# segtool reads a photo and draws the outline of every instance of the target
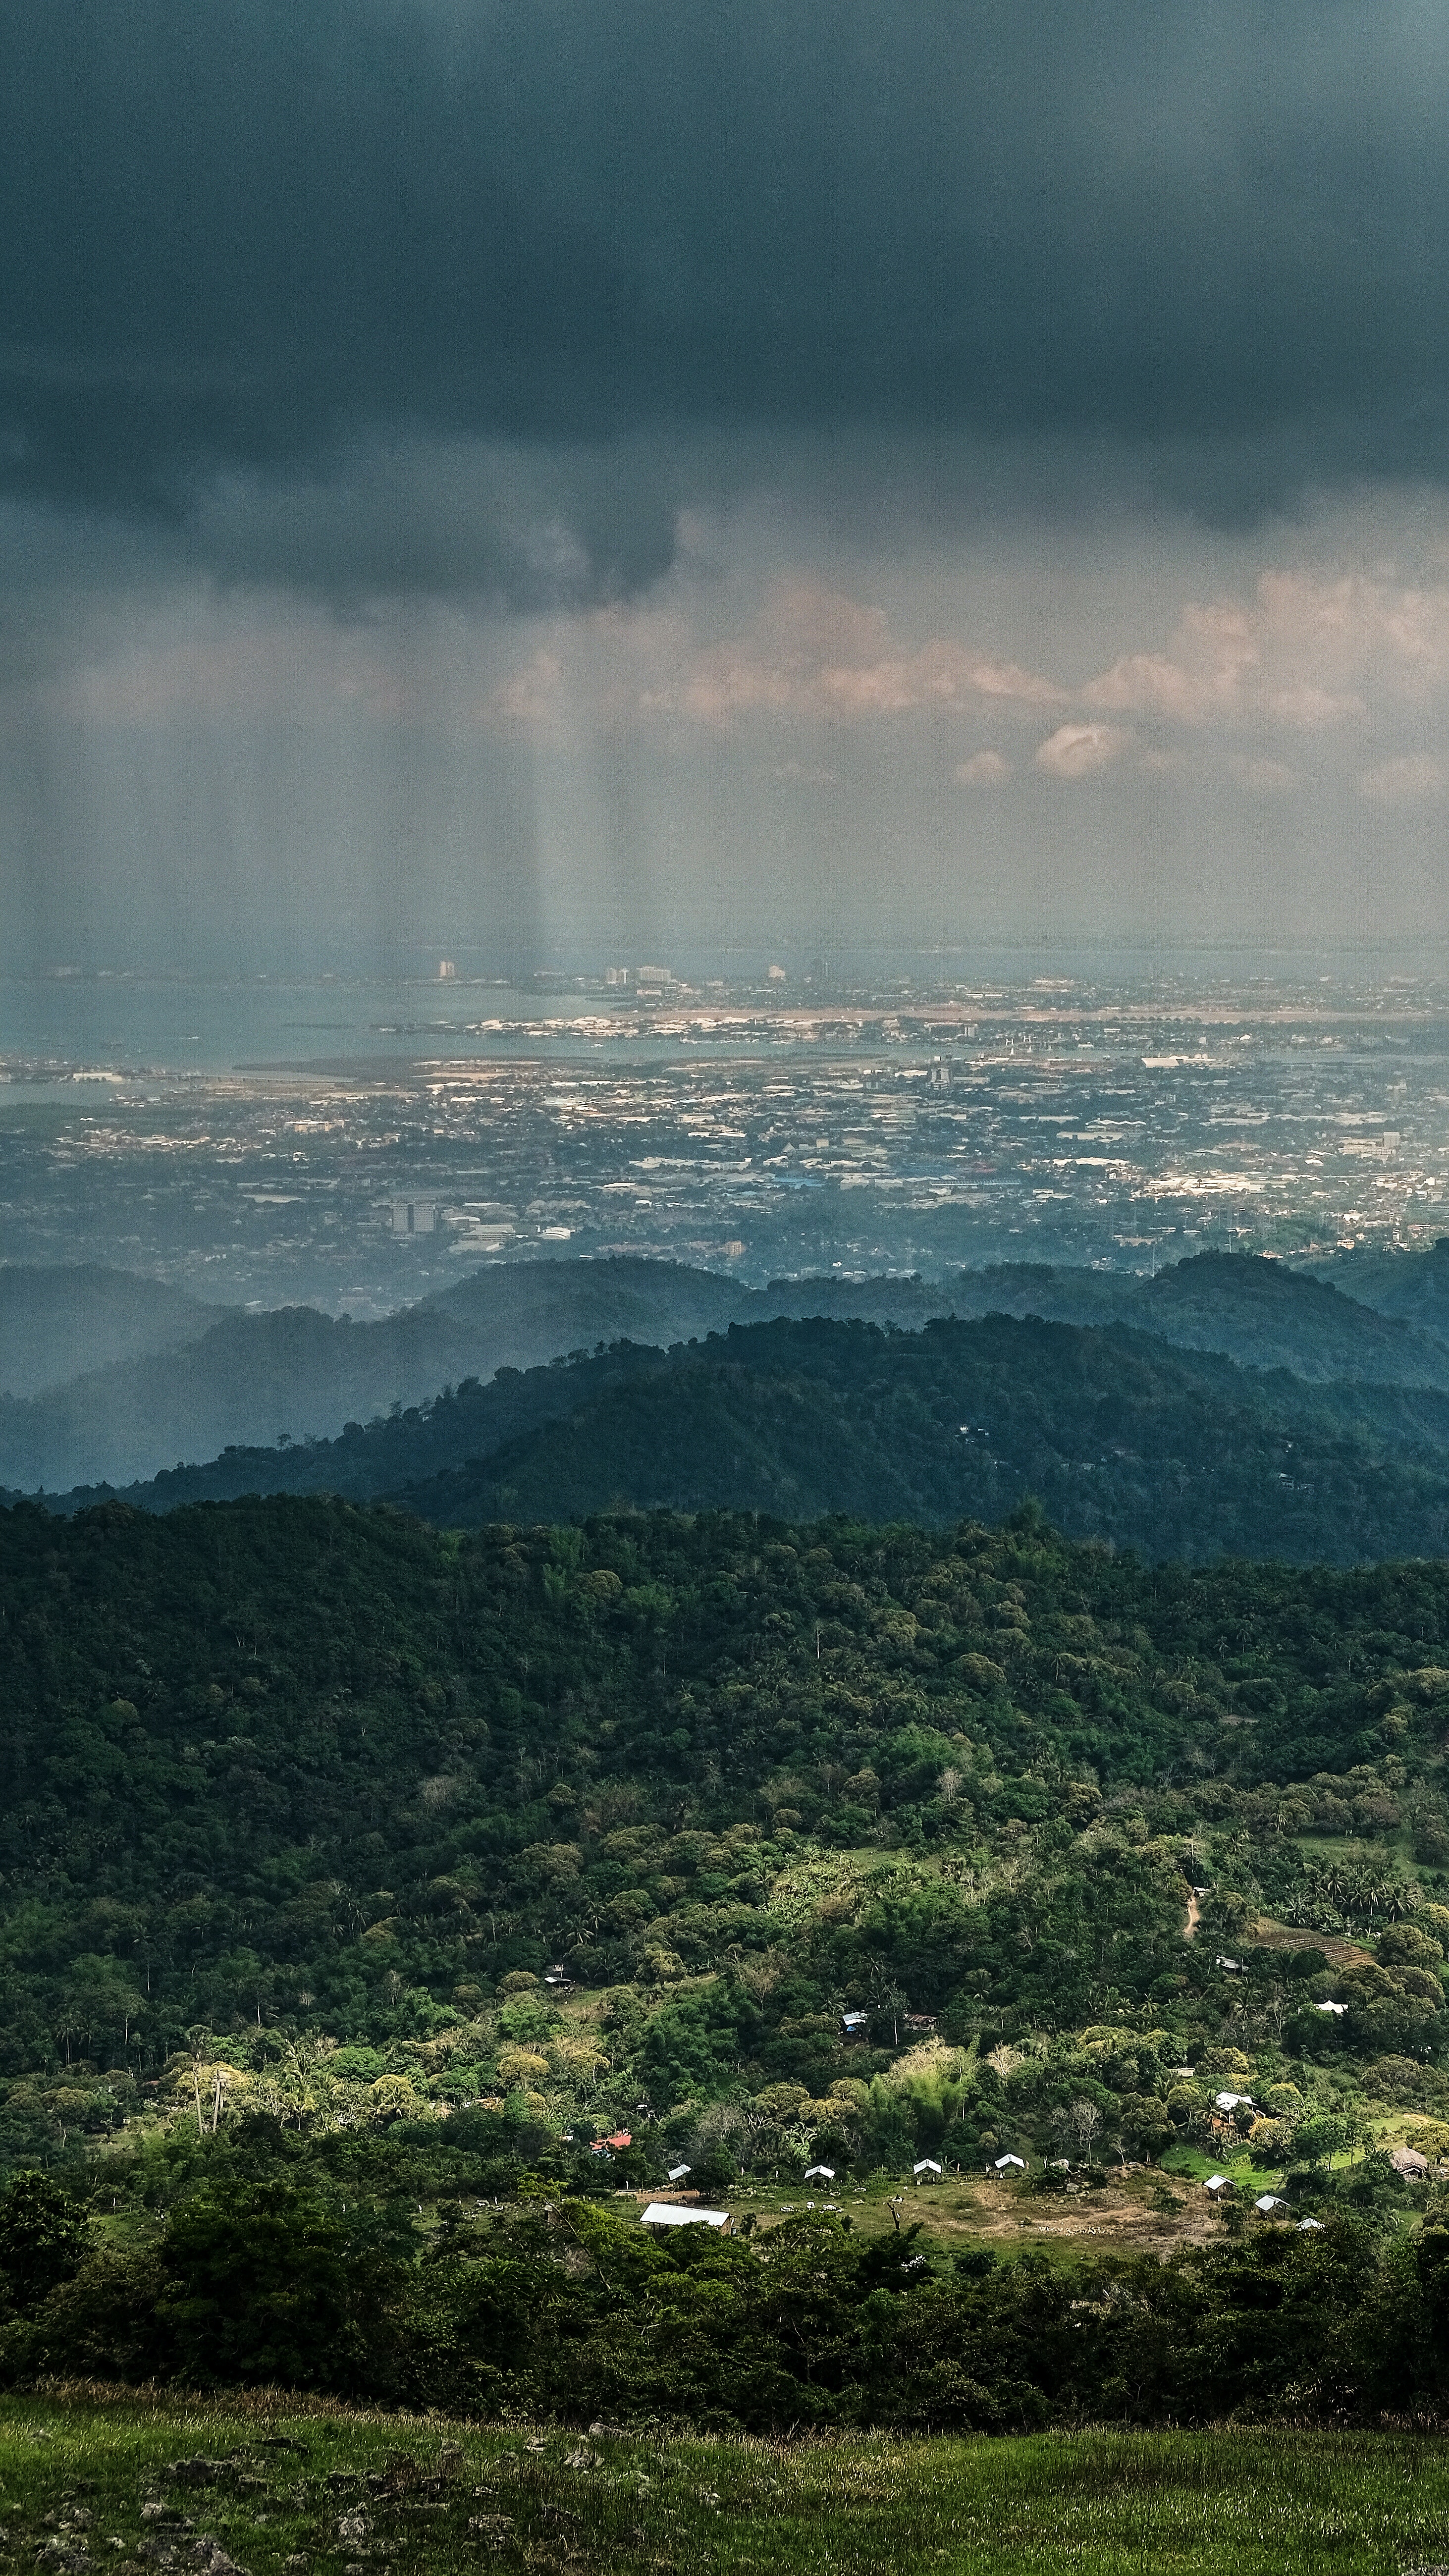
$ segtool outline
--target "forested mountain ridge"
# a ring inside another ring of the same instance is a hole
[[[1449,1391],[1449,1346],[1434,1330],[1358,1301],[1351,1287],[1265,1257],[1210,1252],[1190,1256],[1148,1278],[1110,1271],[1005,1267],[963,1275],[953,1286],[952,1311],[958,1314],[995,1310],[1080,1323],[1124,1323],[1181,1347],[1220,1352],[1257,1371],[1285,1368],[1310,1381],[1346,1380]]]
[[[31,1507],[0,1515],[0,1922],[6,1993],[0,2138],[12,2154],[74,2152],[203,2058],[233,2109],[327,2101],[344,2123],[484,2105],[503,2140],[647,2114],[662,2135],[822,2138],[868,2158],[938,2134],[1049,2136],[1054,2109],[1089,2096],[1129,2148],[1189,2133],[1210,2100],[1170,2072],[1220,2052],[1322,2108],[1349,2087],[1436,2111],[1446,2032],[1437,1892],[1449,1848],[1443,1774],[1449,1707],[1449,1569],[1428,1563],[1336,1572],[1227,1564],[1193,1574],[1063,1543],[1030,1511],[1000,1531],[795,1527],[731,1514],[602,1517],[577,1530],[496,1526],[470,1537],[325,1499],[277,1499],[149,1517],[113,1504],[59,1525]],[[1306,1964],[1254,1951],[1241,1981],[1215,1962],[1264,1906],[1305,1929]],[[1334,1975],[1312,1929],[1379,1931],[1379,1965]],[[573,2022],[537,1981],[555,1959],[600,2006]],[[939,2017],[939,2037],[913,2057],[899,2021],[907,2007]],[[1203,1939],[1182,1940],[1188,1878],[1206,1887]],[[839,2012],[864,2011],[869,2044],[847,2044]],[[1019,2060],[985,2054],[1038,2033]]]
[[[1312,1273],[1325,1282],[1339,1287],[1350,1299],[1449,1345],[1449,1238],[1442,1237],[1426,1248],[1407,1251],[1364,1246],[1338,1252],[1329,1262],[1312,1265]]]
[[[358,1502],[389,1495],[428,1519],[459,1526],[500,1518],[573,1519],[612,1505],[763,1509],[801,1519],[832,1511],[943,1524],[966,1514],[995,1520],[1033,1494],[1069,1533],[1200,1560],[1225,1551],[1346,1562],[1442,1551],[1449,1542],[1449,1396],[1352,1384],[1309,1385],[1284,1370],[1260,1375],[1210,1353],[1184,1351],[1121,1327],[1079,1327],[1001,1316],[940,1321],[910,1333],[821,1319],[749,1325],[665,1352],[625,1344],[566,1364],[462,1384],[434,1402],[323,1443],[228,1454],[204,1468],[172,1470],[127,1498],[151,1510],[256,1491],[334,1491]]]
[[[414,1404],[468,1375],[545,1362],[561,1350],[629,1334],[666,1342],[728,1318],[738,1298],[733,1283],[679,1265],[622,1259],[617,1261],[496,1265],[433,1299],[404,1307],[377,1323],[355,1323],[304,1307],[222,1315],[166,1352],[138,1353],[24,1401],[0,1397],[0,1488],[63,1491],[76,1484],[119,1483],[241,1443],[271,1443],[339,1432],[350,1415],[366,1418],[395,1404]]]
[[[1262,1371],[1286,1368],[1310,1383],[1392,1386],[1449,1398],[1449,1344],[1276,1262],[1237,1255],[1196,1255],[1150,1281],[1128,1273],[1012,1267],[954,1273],[942,1279],[790,1279],[755,1290],[734,1279],[651,1259],[559,1260],[485,1265],[443,1292],[375,1323],[354,1323],[305,1308],[218,1315],[152,1283],[67,1270],[30,1274],[29,1314],[50,1279],[57,1315],[96,1309],[96,1356],[108,1354],[106,1300],[129,1313],[143,1289],[159,1304],[136,1348],[42,1393],[0,1395],[0,1489],[52,1492],[127,1485],[236,1448],[336,1439],[347,1425],[433,1401],[444,1387],[626,1340],[663,1349],[748,1323],[819,1317],[920,1331],[931,1319],[1007,1313],[1081,1325],[1122,1325]],[[219,1495],[240,1489],[221,1468],[183,1492]],[[457,1450],[400,1468],[409,1477],[459,1462]],[[293,1468],[275,1477],[280,1489],[296,1483]],[[85,1337],[77,1328],[63,1346],[79,1349]]]
[[[502,1517],[575,1519],[610,1506],[759,1509],[805,1519],[828,1512],[942,1523],[967,1513],[994,1521],[1031,1496],[1069,1533],[1197,1561],[1223,1552],[1352,1563],[1394,1553],[1442,1553],[1449,1542],[1449,1401],[1426,1392],[1307,1386],[1284,1371],[1262,1378],[1208,1354],[1187,1353],[1120,1327],[1102,1330],[993,1316],[931,1323],[919,1334],[885,1333],[866,1325],[810,1322],[740,1327],[598,1392],[580,1382],[578,1409],[515,1436],[481,1459],[394,1491],[399,1503],[450,1526]]]

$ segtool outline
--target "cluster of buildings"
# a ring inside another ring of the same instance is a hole
[[[0,1207],[10,1259],[91,1259],[159,1273],[214,1297],[383,1311],[457,1277],[460,1263],[556,1252],[657,1254],[759,1280],[800,1271],[941,1270],[993,1260],[1087,1262],[1146,1269],[1202,1247],[1325,1252],[1349,1242],[1415,1241],[1449,1230],[1449,996],[1426,987],[955,987],[811,998],[784,983],[686,993],[661,964],[613,969],[576,1015],[420,1023],[413,1055],[382,1052],[308,1066],[55,1086],[45,1118],[0,1117]]]

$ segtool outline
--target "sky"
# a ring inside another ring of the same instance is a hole
[[[333,966],[445,950],[470,966],[1011,941],[1433,943],[1449,938],[1449,18],[1441,7],[1279,0],[710,0],[7,0],[0,37],[0,924],[9,971],[54,965]]]

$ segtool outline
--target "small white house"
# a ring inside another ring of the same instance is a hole
[[[1228,2192],[1232,2192],[1236,2187],[1231,2177],[1220,2174],[1214,2174],[1206,2179],[1203,2188],[1216,2199]]]
[[[1012,2169],[1026,2171],[1025,2160],[1016,2154],[1008,2153],[996,2159],[994,2169],[999,2173]]]
[[[1321,2014],[1336,2017],[1344,2015],[1349,2009],[1347,2005],[1340,2002],[1324,2001],[1315,2004],[1313,2008]]]
[[[1250,2095],[1229,2090],[1218,2091],[1214,2098],[1215,2107],[1221,2114],[1230,2114],[1239,2107],[1254,2108],[1253,2099]]]
[[[1277,2210],[1288,2206],[1286,2199],[1280,2195],[1266,2193],[1255,2201],[1254,2208],[1261,2215],[1270,2216]]]
[[[937,2161],[929,2158],[924,2158],[917,2161],[912,2168],[917,2187],[923,2184],[937,2183],[942,2179],[943,2167]]]
[[[803,2179],[807,2182],[813,2179],[834,2180],[836,2170],[822,2164],[816,2164],[806,2169]]]
[[[660,2227],[702,2225],[718,2230],[728,2229],[731,2224],[730,2213],[658,2202],[649,2204],[641,2214],[641,2224]]]
[[[1323,2223],[1309,2216],[1298,2223],[1298,2232],[1323,2232]]]
[[[676,2184],[688,2176],[692,2169],[688,2163],[682,2163],[667,2170],[667,2180],[671,2185]]]

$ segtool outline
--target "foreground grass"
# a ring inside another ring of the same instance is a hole
[[[1449,2455],[1434,2438],[1241,2431],[1203,2435],[1081,2435],[1002,2440],[860,2438],[801,2446],[596,2432],[585,2437],[346,2412],[279,2397],[187,2403],[90,2392],[0,2401],[0,2555],[8,2566],[78,2576],[86,2569],[144,2576],[156,2567],[224,2576],[233,2564],[254,2576],[433,2576],[440,2570],[559,2571],[559,2575],[731,2576],[735,2570],[780,2576],[904,2576],[907,2570],[1114,2576],[1184,2570],[1195,2576],[1392,2575],[1449,2562]]]

